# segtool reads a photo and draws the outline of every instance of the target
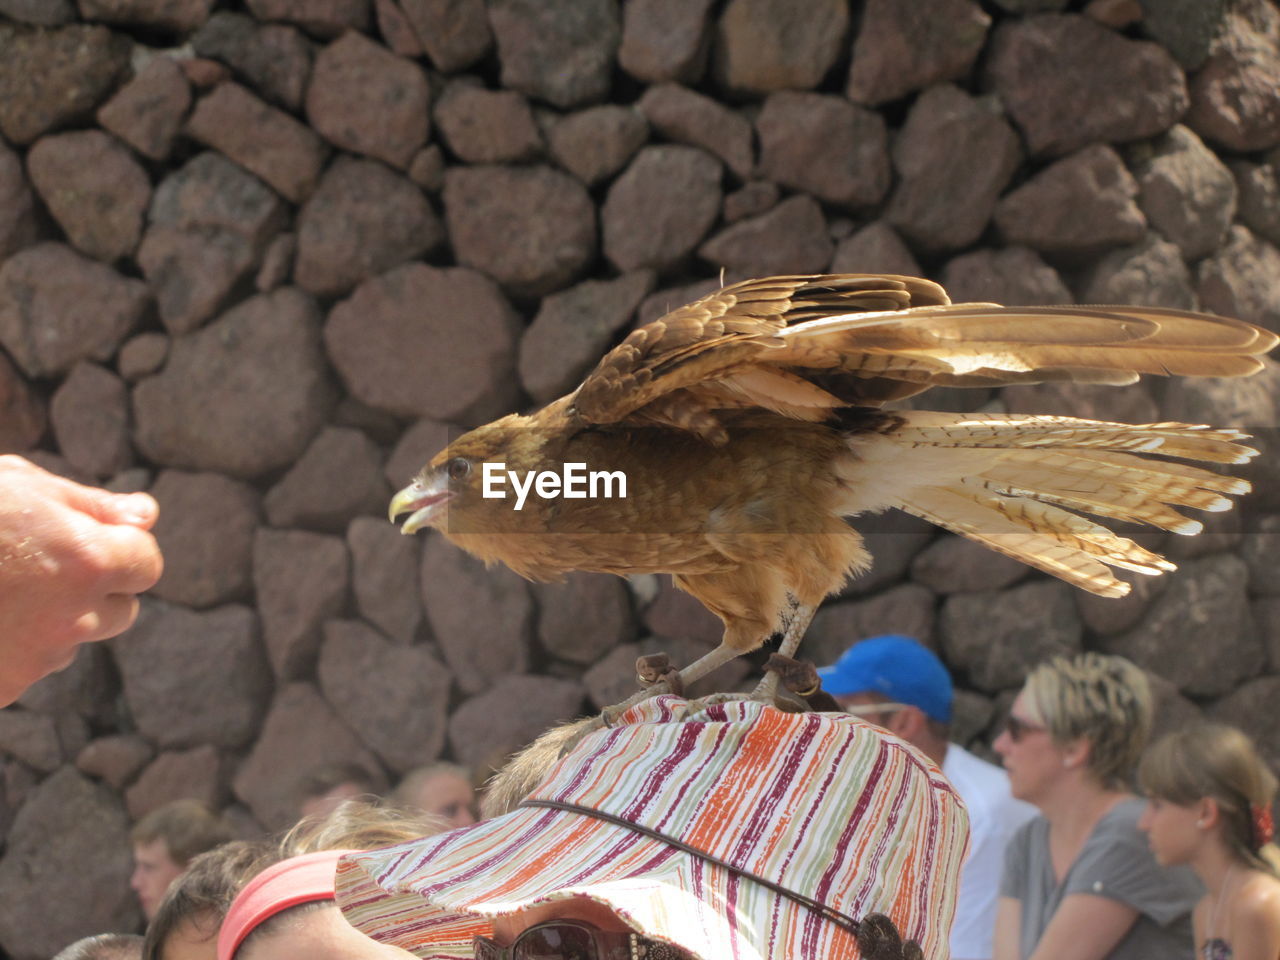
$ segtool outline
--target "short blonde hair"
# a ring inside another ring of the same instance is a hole
[[[1146,744],[1151,728],[1153,708],[1149,681],[1142,670],[1123,657],[1090,653],[1056,657],[1032,670],[1023,686],[1032,719],[1044,725],[1057,743],[1064,744],[1083,738],[1090,745],[1087,768],[1105,788],[1114,789],[1125,786]]]

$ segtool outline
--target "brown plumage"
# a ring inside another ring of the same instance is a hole
[[[1129,590],[1108,567],[1155,574],[1174,566],[1080,513],[1191,534],[1200,526],[1173,508],[1225,510],[1248,483],[1172,459],[1241,464],[1254,455],[1237,431],[1174,423],[1128,425],[1058,417],[881,410],[882,406],[939,385],[966,387],[1056,381],[1127,385],[1143,373],[1227,377],[1254,374],[1278,338],[1243,321],[1155,308],[952,305],[939,285],[907,276],[841,275],[776,277],[733,284],[636,330],[602,359],[577,390],[529,416],[507,416],[452,441],[392,503],[391,516],[409,512],[405,533],[435,525],[450,540],[490,563],[500,561],[532,580],[555,579],[574,569],[617,574],[666,573],[725,622],[723,646],[683,673],[688,681],[786,628],[783,653],[791,654],[818,603],[871,562],[861,538],[842,518],[896,506],[1095,593],[1118,597]],[[532,489],[519,511],[509,482],[506,500],[482,497],[486,461],[517,471],[560,471],[566,462],[626,474],[626,499],[541,498]]]

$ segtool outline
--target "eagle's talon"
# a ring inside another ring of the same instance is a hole
[[[668,655],[662,652],[638,657],[636,661],[637,678],[642,686],[650,686],[668,675],[672,670],[670,659]]]

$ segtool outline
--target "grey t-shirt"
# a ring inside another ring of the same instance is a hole
[[[1119,803],[1100,819],[1059,887],[1054,877],[1049,847],[1049,824],[1040,816],[1023,825],[1008,843],[1000,894],[1021,901],[1020,957],[1029,958],[1062,900],[1070,894],[1084,893],[1108,897],[1134,908],[1139,915],[1133,926],[1108,957],[1117,960],[1195,960],[1190,913],[1204,890],[1193,872],[1187,867],[1164,868],[1157,864],[1137,823],[1145,802],[1135,798]]]

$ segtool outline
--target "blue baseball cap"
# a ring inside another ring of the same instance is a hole
[[[817,670],[825,692],[837,697],[866,693],[879,693],[897,702],[917,707],[933,720],[945,724],[951,721],[953,693],[951,678],[945,666],[933,652],[911,636],[889,634],[868,638],[852,646],[832,665]]]

